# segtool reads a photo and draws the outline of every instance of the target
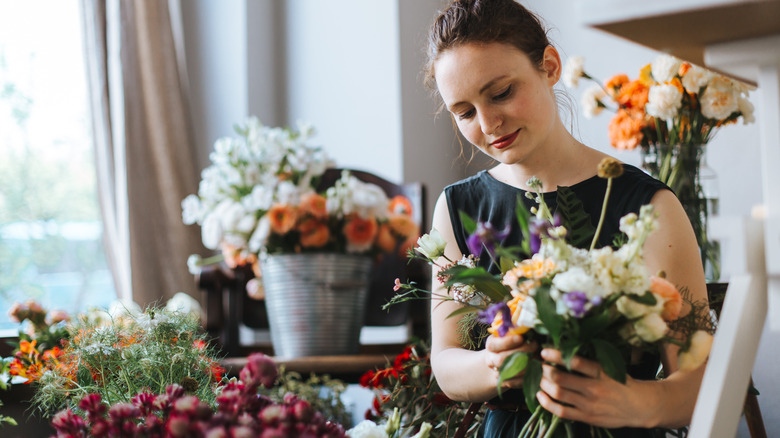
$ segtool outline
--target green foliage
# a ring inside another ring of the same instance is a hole
[[[566,238],[567,242],[571,245],[578,248],[587,248],[590,244],[595,233],[595,227],[592,225],[591,218],[585,211],[582,202],[571,189],[567,187],[559,186],[557,189],[557,200],[558,206],[556,212],[561,216],[562,224],[568,231]]]
[[[46,414],[51,414],[61,409],[75,406],[82,397],[89,393],[98,393],[106,403],[129,402],[134,395],[144,391],[162,395],[169,384],[180,384],[187,392],[212,405],[215,401],[214,385],[220,378],[221,370],[215,359],[216,352],[206,344],[197,319],[192,316],[160,309],[151,308],[139,316],[128,316],[112,319],[106,324],[87,322],[88,318],[83,318],[71,328],[70,339],[59,366],[41,376],[33,402],[37,409]]]

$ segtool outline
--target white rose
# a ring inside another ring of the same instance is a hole
[[[743,124],[749,124],[755,122],[754,111],[754,106],[747,98],[740,96],[738,99],[738,108],[742,115],[743,120]]]
[[[655,85],[650,88],[648,96],[648,102],[646,106],[646,111],[648,115],[666,120],[672,120],[677,116],[682,103],[682,92],[676,86],[669,84],[663,84],[661,85]]]
[[[438,231],[434,227],[429,233],[422,236],[417,240],[418,247],[415,249],[429,259],[435,260],[444,255],[446,247],[446,242]]]
[[[202,261],[202,257],[197,254],[191,254],[187,260],[187,264],[189,272],[193,275],[199,275],[201,270],[200,265]]]
[[[698,93],[701,88],[707,85],[714,76],[712,72],[704,68],[694,65],[692,65],[682,78],[682,84],[686,91],[690,93]]]
[[[377,424],[370,420],[363,420],[354,427],[346,431],[346,435],[351,438],[388,438],[388,436],[384,426],[377,425]]]
[[[230,199],[228,199],[219,204],[214,213],[219,215],[220,220],[223,231],[235,231],[237,228],[237,224],[248,214],[243,206],[243,205]]]
[[[516,325],[526,327],[534,327],[539,321],[538,316],[538,312],[537,307],[535,301],[531,296],[523,301],[520,307],[520,312],[516,319],[515,319],[513,314],[513,321]]]
[[[656,313],[651,313],[646,315],[634,324],[637,335],[643,340],[647,342],[653,342],[662,338],[665,334],[668,328],[666,323],[660,315]]]
[[[651,64],[651,73],[656,82],[663,83],[667,82],[673,79],[678,72],[682,62],[678,59],[669,55],[664,54],[657,57]]]
[[[582,96],[582,105],[585,117],[588,118],[592,118],[598,115],[604,110],[605,106],[603,102],[608,96],[602,87],[594,84],[585,91]]]
[[[568,59],[568,60],[564,66],[563,74],[563,81],[566,86],[572,88],[577,87],[580,78],[583,77],[584,69],[584,58],[580,56],[576,56]]]
[[[250,214],[244,210],[244,216],[239,219],[235,224],[235,228],[234,228],[237,232],[247,234],[253,231],[257,222],[254,214]]]
[[[718,120],[726,119],[728,117],[739,109],[738,102],[739,94],[730,80],[724,77],[716,77],[708,85],[700,97],[701,111],[704,116],[711,119]]]
[[[681,370],[692,370],[697,368],[703,364],[709,355],[713,341],[713,336],[701,329],[693,334],[690,341],[690,345],[688,350],[680,353],[678,357],[678,365]]]

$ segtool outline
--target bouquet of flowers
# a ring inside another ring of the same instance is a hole
[[[296,130],[263,126],[256,118],[250,118],[243,127],[235,128],[241,138],[223,138],[218,140],[210,157],[211,165],[204,170],[197,195],[189,195],[182,202],[184,224],[201,224],[203,244],[210,249],[220,248],[229,267],[256,262],[258,252],[275,253],[327,252],[363,254],[378,251],[405,251],[413,246],[420,232],[412,219],[410,201],[401,195],[390,200],[379,186],[361,181],[345,171],[333,187],[317,192],[320,178],[333,163],[321,148],[307,145],[314,132],[310,125],[300,124]],[[205,262],[195,254],[188,262],[192,271]]]
[[[409,436],[405,432],[401,427],[401,415],[396,407],[392,414],[384,424],[377,424],[372,420],[366,419],[345,433],[349,438],[400,438]],[[418,432],[410,438],[427,438],[431,435],[432,427],[429,423],[423,422],[420,427]]]
[[[595,248],[603,220],[602,216],[597,227],[590,230],[576,225],[583,212],[559,187],[559,211],[564,213],[562,217],[553,216],[545,204],[539,179],[532,178],[527,184],[536,191],[537,206],[529,213],[518,199],[517,216],[524,238],[520,248],[503,248],[495,244],[494,233],[484,224],[476,224],[467,217],[462,217],[464,225],[471,234],[469,246],[487,247],[503,273],[496,276],[475,265],[473,255],[456,262],[444,257],[445,242],[435,230],[419,239],[417,252],[432,264],[443,258],[439,277],[450,293],[437,298],[458,301],[463,306],[454,312],[489,325],[488,331],[496,336],[519,334],[560,351],[567,366],[575,355],[598,361],[605,373],[617,381],[625,382],[628,359],[634,349],[649,349],[664,341],[681,345],[679,364],[682,369],[695,369],[706,359],[712,339],[708,332],[698,327],[707,325],[700,314],[707,304],[693,303],[693,311],[680,318],[683,298],[677,288],[661,276],[650,276],[643,262],[642,246],[657,225],[652,206],[643,206],[638,216],[632,213],[621,219],[620,228],[626,237],[617,250],[611,247]],[[523,389],[526,404],[533,414],[520,436],[524,437],[549,436],[562,423],[571,437],[570,423],[543,409],[536,399],[542,374],[542,360],[537,354],[515,353],[504,361],[499,370],[498,392],[501,396],[501,383],[524,371]],[[607,179],[606,205],[613,179],[622,173],[622,164],[608,157],[599,166],[599,176]],[[393,302],[421,297],[420,290],[413,284],[399,284],[400,293]],[[571,242],[580,242],[589,234],[593,236],[589,249],[581,248]],[[594,427],[595,437],[604,431]],[[468,326],[462,334],[467,337],[471,330]]]
[[[706,145],[721,126],[735,123],[740,117],[745,125],[754,121],[753,106],[748,99],[750,89],[748,85],[668,55],[661,55],[641,70],[637,79],[631,80],[626,74],[617,74],[602,84],[585,71],[583,57],[570,58],[564,68],[563,79],[567,86],[577,87],[581,78],[596,82],[582,94],[582,104],[586,117],[594,117],[607,108],[615,112],[609,124],[609,138],[614,147],[623,150],[641,148],[645,170],[672,189],[681,201],[691,221],[702,251],[703,262],[710,264],[708,276],[715,281],[720,277],[718,245],[707,238],[706,222],[709,214],[717,214],[716,188],[708,188],[712,193],[705,193],[700,172],[715,173],[706,168],[704,154]]]
[[[416,342],[407,346],[401,354],[397,355],[387,368],[367,371],[360,379],[360,385],[372,389],[375,394],[372,406],[366,413],[366,419],[376,421],[385,418],[390,424],[393,416],[400,415],[399,437],[408,437],[420,431],[424,423],[432,426],[431,432],[439,436],[451,436],[461,423],[469,407],[467,403],[452,401],[441,391],[432,373],[428,348],[423,342]],[[471,428],[475,430],[480,421],[476,421]]]

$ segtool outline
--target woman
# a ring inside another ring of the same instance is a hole
[[[542,181],[548,204],[555,204],[555,187],[571,186],[596,224],[606,183],[595,176],[598,164],[606,155],[579,142],[567,131],[559,116],[554,87],[561,75],[561,57],[549,41],[539,19],[513,0],[464,0],[451,3],[438,17],[430,30],[427,74],[461,133],[469,142],[499,163],[493,168],[446,188],[436,203],[432,225],[446,238],[448,259],[457,260],[469,252],[457,212],[464,211],[476,220],[490,222],[495,229],[502,229],[512,220],[517,195],[529,189],[525,182],[534,175]],[[676,370],[676,347],[666,344],[656,356],[638,358],[631,364],[627,383],[621,384],[608,377],[596,362],[577,357],[570,363],[577,374],[564,372],[550,364],[563,364],[558,350],[542,349],[543,377],[537,399],[544,408],[560,417],[607,428],[632,428],[615,431],[614,436],[642,436],[655,427],[677,428],[690,422],[704,367],[691,371]],[[465,350],[458,338],[458,318],[446,318],[459,305],[453,301],[441,301],[432,306],[432,367],[438,382],[450,399],[491,403],[483,428],[485,436],[516,436],[529,414],[521,404],[506,405],[507,396],[497,402],[497,370],[504,358],[516,351],[536,351],[537,345],[526,344],[520,336],[501,338],[488,336],[483,350]],[[615,181],[600,245],[609,244],[617,231],[619,218],[650,202],[659,214],[659,225],[645,245],[644,254],[649,273],[664,270],[672,283],[688,288],[694,301],[706,300],[706,286],[696,241],[690,224],[677,198],[668,188],[632,166],[625,166],[625,174]],[[504,243],[517,244],[521,237],[515,223]],[[506,389],[522,388],[522,375],[503,383]],[[654,379],[659,360],[663,364],[665,380]],[[479,263],[496,272],[485,253]]]

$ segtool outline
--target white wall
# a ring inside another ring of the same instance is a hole
[[[332,155],[339,166],[368,170],[394,181],[401,181],[400,88],[397,8],[394,0],[375,0],[368,2],[361,0],[324,1],[314,0],[290,0],[286,2],[287,118],[291,121],[302,119],[313,123],[319,133],[317,139]]]

